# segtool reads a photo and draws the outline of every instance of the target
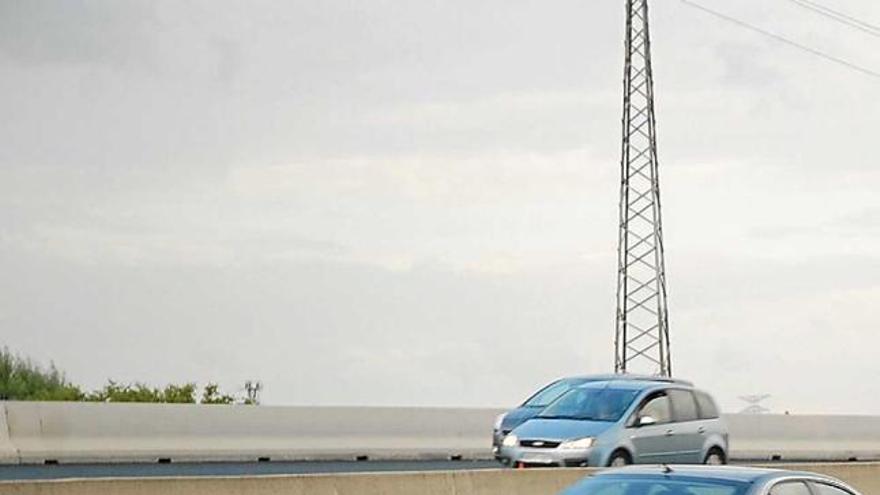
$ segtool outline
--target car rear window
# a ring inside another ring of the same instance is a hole
[[[719,417],[719,413],[716,405],[714,401],[706,392],[696,391],[695,395],[699,408],[699,415],[701,419],[714,419]]]

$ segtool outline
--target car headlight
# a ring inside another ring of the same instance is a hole
[[[506,416],[506,412],[502,414],[498,415],[495,420],[494,425],[493,427],[496,431],[501,429],[504,420]]]
[[[585,438],[563,442],[559,447],[560,449],[567,450],[582,450],[591,448],[595,442],[595,438],[591,437]]]
[[[513,434],[508,434],[503,440],[502,445],[506,447],[513,447],[517,446],[518,442],[518,438],[517,436]]]

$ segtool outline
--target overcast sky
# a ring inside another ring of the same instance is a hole
[[[0,344],[46,363],[53,361],[75,381],[94,388],[109,379],[155,383],[215,380],[233,392],[248,378],[264,381],[266,403],[456,406],[509,406],[554,377],[611,370],[613,349],[624,0],[276,1],[169,1],[0,0]],[[877,146],[880,133],[880,80],[818,59],[670,0],[653,1],[655,70],[674,366],[677,373],[712,391],[729,411],[742,408],[738,395],[769,392],[775,411],[880,413],[880,173]],[[880,71],[880,40],[778,0],[699,0],[704,4],[867,67]],[[877,0],[823,0],[855,16],[880,24]]]

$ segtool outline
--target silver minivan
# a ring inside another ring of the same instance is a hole
[[[499,457],[503,463],[513,466],[619,466],[630,464],[725,464],[728,456],[728,431],[715,403],[709,394],[682,383],[666,383],[642,380],[610,380],[586,383],[567,392],[534,417],[513,430],[502,441]]]

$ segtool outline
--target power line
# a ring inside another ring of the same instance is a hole
[[[880,27],[843,13],[809,0],[787,0],[790,2],[804,9],[806,9],[845,25],[861,31],[873,36],[880,38]]]
[[[683,4],[699,10],[718,18],[773,39],[779,42],[806,52],[818,57],[875,78],[880,79],[880,72],[865,67],[803,44],[746,22],[714,10],[689,0],[680,0]]]

